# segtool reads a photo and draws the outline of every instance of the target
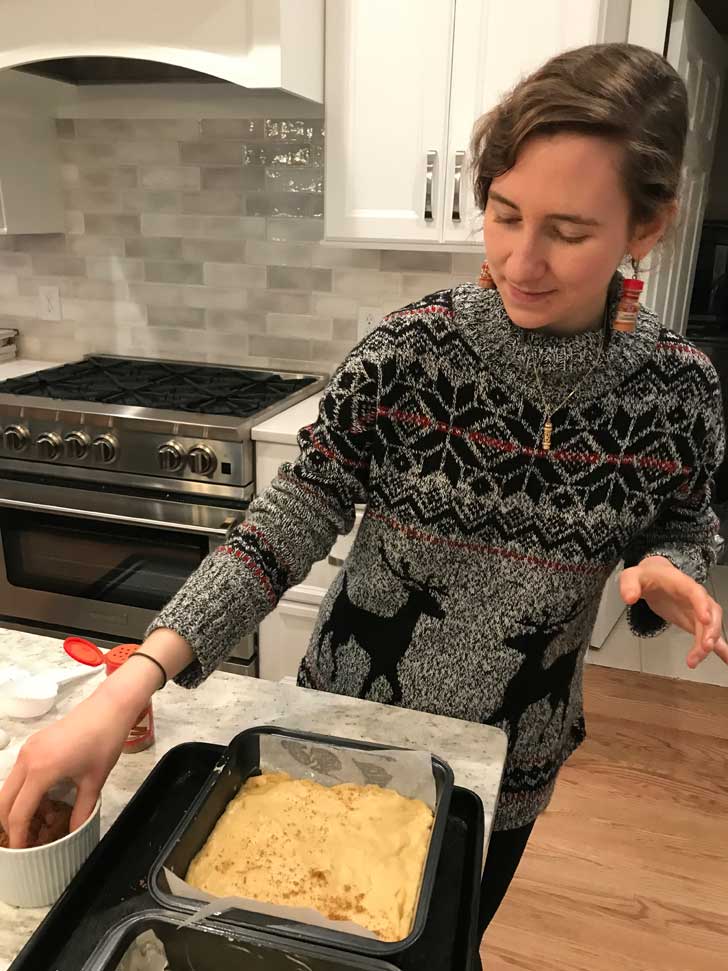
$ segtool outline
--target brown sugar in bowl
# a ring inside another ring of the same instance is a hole
[[[62,785],[53,789],[43,800],[31,824],[28,848],[11,849],[6,846],[7,838],[3,831],[0,843],[0,900],[15,907],[43,907],[55,902],[99,841],[101,800],[98,801],[90,817],[73,832],[68,833],[71,811],[75,796],[75,787]]]
[[[26,848],[34,848],[50,844],[68,835],[70,831],[70,821],[73,807],[63,801],[44,796],[30,823]],[[0,848],[9,848],[9,837],[0,824]]]

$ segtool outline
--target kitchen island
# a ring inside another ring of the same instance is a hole
[[[443,757],[453,768],[457,784],[477,791],[484,803],[486,840],[490,834],[506,752],[506,736],[500,729],[271,682],[217,672],[194,692],[171,684],[153,698],[157,743],[145,752],[123,756],[109,777],[102,796],[102,834],[108,829],[156,763],[171,747],[190,740],[226,744],[240,731],[253,725],[272,724],[303,730],[429,750]],[[64,654],[60,640],[0,628],[0,666],[18,665],[35,672],[48,668],[78,670],[78,666]],[[0,726],[12,736],[9,746],[0,753],[0,780],[4,780],[13,764],[20,746],[29,735],[63,715],[91,691],[103,674],[61,689],[56,707],[43,718],[23,721],[0,717]],[[0,971],[5,971],[45,915],[46,910],[14,909],[0,902]]]

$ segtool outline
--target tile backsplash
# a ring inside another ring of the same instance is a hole
[[[17,327],[23,356],[66,361],[92,351],[262,366],[332,370],[356,341],[358,307],[375,306],[386,312],[435,290],[478,277],[479,254],[356,249],[323,245],[323,124],[319,119],[227,118],[94,118],[58,119],[57,126],[66,202],[66,234],[0,238],[0,327]],[[40,287],[59,287],[62,320],[41,320]]]

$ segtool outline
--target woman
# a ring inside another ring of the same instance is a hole
[[[509,734],[508,759],[484,878],[480,926],[484,932],[506,891],[536,819],[551,799],[559,768],[585,737],[581,675],[604,582],[622,557],[627,565],[619,582],[634,632],[649,637],[673,622],[696,636],[687,664],[694,667],[712,650],[728,663],[719,607],[700,585],[712,556],[715,521],[710,509],[710,483],[723,449],[719,385],[708,360],[641,307],[633,334],[612,328],[629,322],[628,296],[617,268],[627,256],[637,266],[666,234],[674,216],[686,128],[684,84],[663,59],[639,47],[606,44],[559,55],[523,82],[475,128],[472,155],[488,260],[481,282],[432,295],[385,318],[338,369],[323,397],[318,421],[300,434],[301,454],[251,506],[249,519],[195,573],[152,625],[140,659],[121,668],[68,716],[30,738],[1,793],[0,817],[18,846],[39,798],[59,776],[70,776],[80,785],[73,825],[86,818],[131,726],[165,673],[191,688],[213,671],[244,632],[251,630],[353,524],[355,503],[367,503],[367,512],[347,563],[328,593],[299,676],[299,684],[500,726]]]

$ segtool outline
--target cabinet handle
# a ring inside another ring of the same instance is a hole
[[[454,184],[454,195],[453,202],[452,221],[457,222],[461,222],[461,187],[463,166],[465,155],[465,151],[457,151],[455,155]]]
[[[437,159],[437,151],[429,151],[427,155],[426,184],[424,215],[425,221],[433,221],[433,216],[432,203],[434,170]]]

